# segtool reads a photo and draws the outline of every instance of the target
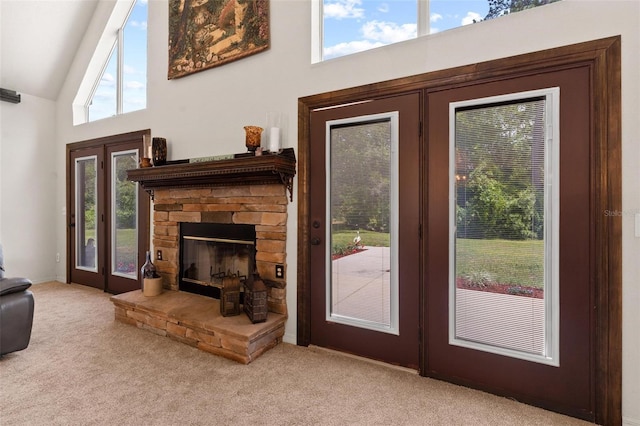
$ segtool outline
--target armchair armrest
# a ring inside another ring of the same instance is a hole
[[[24,278],[2,278],[0,281],[0,296],[4,295],[18,292],[23,291],[29,288],[32,284],[31,280]]]

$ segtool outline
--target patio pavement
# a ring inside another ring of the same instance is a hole
[[[526,297],[471,290],[457,289],[456,307],[457,305],[456,332],[459,338],[540,354],[544,347],[544,300]],[[389,325],[390,319],[390,264],[388,247],[367,247],[364,251],[340,258],[332,261],[332,312],[344,316]]]

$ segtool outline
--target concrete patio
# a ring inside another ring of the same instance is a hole
[[[459,338],[539,354],[544,348],[544,299],[463,289],[456,289],[456,333]],[[367,247],[366,250],[350,255],[332,261],[332,278],[333,282],[332,303],[332,312],[344,316],[388,325],[390,321],[390,264],[388,247]]]

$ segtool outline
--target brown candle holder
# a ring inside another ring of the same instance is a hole
[[[246,126],[244,127],[246,134],[246,139],[245,143],[247,148],[249,152],[255,152],[257,148],[261,145],[261,136],[263,128],[256,126]]]

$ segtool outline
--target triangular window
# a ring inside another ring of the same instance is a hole
[[[115,4],[86,72],[73,103],[74,125],[101,119],[146,108],[147,52],[147,0],[118,0]]]

